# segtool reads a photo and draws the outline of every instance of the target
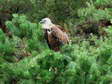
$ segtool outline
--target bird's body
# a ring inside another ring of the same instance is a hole
[[[59,28],[60,27],[51,23],[50,19],[46,18],[42,20],[45,20],[46,23],[42,24],[42,26],[44,30],[44,36],[48,44],[49,48],[55,51],[59,51],[60,49],[60,47],[61,45],[69,43],[69,38],[66,32]],[[47,23],[47,21],[48,21],[48,22]]]

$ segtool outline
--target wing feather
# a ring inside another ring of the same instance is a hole
[[[65,33],[67,32],[64,32],[56,26],[54,26],[50,29],[52,29],[52,35],[59,40],[59,42],[63,43],[61,44],[69,43],[69,38],[67,34]]]

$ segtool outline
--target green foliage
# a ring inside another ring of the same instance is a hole
[[[78,8],[86,6],[85,2],[90,0],[75,0],[77,1],[69,0],[62,1],[58,0],[3,0],[5,1],[1,0],[0,1],[0,6],[1,4],[0,11],[9,11],[12,13],[10,14],[15,13],[23,14],[23,13],[29,17],[30,19],[30,20],[34,21],[38,21],[44,17],[49,17],[53,19],[54,19],[55,22],[60,22],[60,24],[62,24],[67,21],[70,20],[68,21],[73,21],[75,20],[71,18],[77,18],[77,15],[78,17],[76,10],[77,12]],[[62,10],[65,9],[67,10]]]
[[[13,51],[14,53],[14,47],[12,42],[8,40],[10,39],[7,37],[6,36],[3,32],[4,31],[0,30],[0,53],[1,57],[3,55],[11,55],[12,53]]]
[[[112,12],[108,10],[108,7],[106,10],[106,8],[103,10],[97,9],[93,2],[89,3],[87,1],[86,5],[87,3],[87,7],[86,8],[82,8],[78,10],[78,14],[80,18],[81,17],[83,19],[85,20],[83,21],[87,20],[94,21],[98,21],[104,19],[108,19],[106,20],[111,19],[112,19],[112,15],[111,17]],[[97,2],[101,3],[99,1],[101,0],[95,2]],[[106,1],[110,2],[107,0],[106,0]],[[102,3],[102,0],[101,1]]]
[[[96,0],[96,4],[102,6],[102,5],[105,6],[111,5],[112,1],[110,0]]]
[[[13,17],[12,21],[10,21],[6,22],[7,27],[9,28],[11,32],[14,32],[12,33],[20,37],[26,37],[24,36],[31,38],[32,36],[32,28],[33,30],[32,25],[29,21],[28,22],[25,16],[24,15],[20,16],[16,15],[18,14],[13,14],[14,19]],[[18,27],[20,28],[17,28]]]
[[[97,22],[101,20],[101,19],[108,20],[112,22],[112,15],[111,8],[108,8],[108,5],[110,5],[109,0],[101,0],[89,1],[75,0],[77,1],[69,0],[62,1],[58,0],[4,0],[6,1],[1,0],[0,0],[0,4],[2,4],[3,8],[0,8],[0,10],[7,9],[14,8],[13,11],[19,11],[18,14],[14,14],[12,16],[12,20],[10,20],[6,21],[6,25],[9,30],[12,34],[11,38],[6,35],[1,29],[0,32],[0,84],[14,84],[12,83],[19,84],[73,84],[111,84],[112,80],[112,27],[111,25],[107,27],[105,25],[105,32],[107,33],[107,37],[102,36],[100,37],[93,35],[95,34],[90,34],[88,38],[87,39],[82,36],[77,37],[74,31],[75,29],[70,26],[76,26],[81,23],[89,20],[95,22]],[[72,36],[71,35],[72,43],[65,45],[61,48],[60,52],[55,52],[49,49],[45,40],[44,41],[43,31],[40,24],[36,21],[41,19],[41,18],[45,16],[48,16],[52,18],[56,22],[63,22],[61,23],[62,25],[65,21],[65,26],[70,28]],[[97,6],[101,6],[101,8],[104,4],[106,8],[104,9],[97,8]],[[19,10],[22,10],[24,14],[19,14],[21,11]],[[30,10],[30,5],[34,9]],[[7,5],[5,8],[5,1]],[[100,26],[101,30],[104,28]],[[31,11],[25,11],[26,9]],[[96,30],[96,27],[92,27],[93,29],[95,28]],[[63,9],[68,9],[66,10],[61,10]],[[66,24],[67,21],[68,24]],[[7,2],[9,1],[10,3]]]
[[[4,42],[5,40],[5,35],[1,29],[0,30],[0,38],[1,42]]]

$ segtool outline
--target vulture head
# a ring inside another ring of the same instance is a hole
[[[41,20],[40,23],[42,26],[42,27],[44,30],[45,31],[49,34],[51,33],[51,27],[54,26],[50,19],[49,18],[45,18]]]
[[[53,24],[49,18],[45,18],[41,20],[40,23],[42,25],[42,29],[44,29],[44,36],[48,44],[49,48],[55,51],[59,51],[60,50],[60,46],[63,44],[65,44],[69,43],[69,38],[66,32],[63,31],[61,26]]]

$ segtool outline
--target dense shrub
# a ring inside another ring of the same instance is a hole
[[[87,5],[85,4],[86,2],[84,2],[83,7],[84,8],[80,8],[80,6],[83,2],[79,3],[81,1],[80,0],[75,3],[76,2],[71,3],[70,2],[71,0],[62,1],[56,0],[58,1],[52,0],[46,0],[46,3],[44,0],[38,1],[40,0],[31,0],[34,7],[40,7],[40,9],[34,9],[29,12],[25,10],[25,15],[23,14],[12,14],[12,19],[6,21],[5,24],[12,35],[12,37],[8,37],[1,29],[0,32],[0,84],[75,84],[73,83],[80,84],[111,84],[112,82],[112,25],[104,26],[99,25],[99,20],[100,22],[103,18],[104,21],[109,21],[110,25],[112,22],[112,12],[110,11],[110,7],[106,6],[110,3],[106,3],[110,0],[96,0],[93,2],[87,2]],[[47,16],[45,15],[47,14],[57,22],[67,22],[69,23],[64,25],[69,28],[72,42],[70,44],[66,45],[65,45],[61,48],[60,52],[55,52],[49,49],[45,40],[44,39],[43,32],[41,26],[38,22],[34,22],[32,21],[37,21],[36,19],[40,20],[43,16]],[[81,31],[86,29],[93,30],[99,30],[96,33],[102,32],[102,28],[106,33],[106,37],[102,35],[98,36],[92,32],[89,33],[87,38],[86,39],[84,34],[88,34],[84,32],[81,36],[81,33],[77,38],[76,32],[78,31],[77,26],[77,25],[81,25]],[[20,4],[26,4],[24,3],[28,0],[23,1],[21,0],[19,1],[22,2],[18,4],[20,8],[24,6],[20,6]],[[102,7],[103,6],[105,1],[106,1],[105,6],[106,8],[104,9],[96,8],[100,6]],[[61,11],[61,8],[68,8],[68,11]],[[92,23],[87,24],[85,23],[89,21]],[[75,9],[75,4],[79,5]],[[13,2],[13,5],[15,5],[13,1],[11,0],[7,0]],[[19,0],[16,0],[16,5]],[[93,25],[97,24],[98,24],[97,27]],[[0,4],[5,5],[4,3],[0,3]],[[12,5],[12,4],[7,3],[7,4]],[[51,11],[50,8],[54,10]],[[70,4],[70,8],[69,9],[69,4]],[[29,3],[29,0],[28,1],[27,3]],[[74,16],[76,15],[79,17]],[[70,18],[73,17],[76,17],[74,18]],[[64,18],[67,17],[69,18]]]
[[[55,52],[49,49],[45,43],[42,34],[39,24],[33,23],[27,20],[25,16],[24,15],[20,15],[14,14],[14,18],[10,21],[6,22],[6,23],[8,27],[11,31],[13,35],[12,38],[8,38],[1,30],[0,37],[1,38],[0,45],[0,52],[1,58],[0,56],[1,61],[0,70],[1,75],[0,73],[1,80],[0,78],[1,83],[6,83],[4,82],[11,83],[20,83],[18,84],[24,83],[33,84],[37,83],[41,84],[46,83],[51,83],[49,84],[55,83],[64,84],[64,83],[68,84],[75,83],[79,84],[80,83],[89,84],[100,83],[107,84],[111,83],[112,75],[112,59],[111,52],[112,54],[112,49],[111,44],[112,46],[112,41],[111,34],[112,36],[111,27],[110,27],[105,31],[109,32],[108,34],[109,38],[103,38],[101,37],[98,41],[95,36],[91,36],[91,38],[89,38],[89,41],[85,40],[78,42],[80,43],[71,44],[63,46],[63,47],[60,52]],[[94,45],[90,45],[90,41],[95,41]],[[27,28],[23,31],[20,31],[24,28]]]

